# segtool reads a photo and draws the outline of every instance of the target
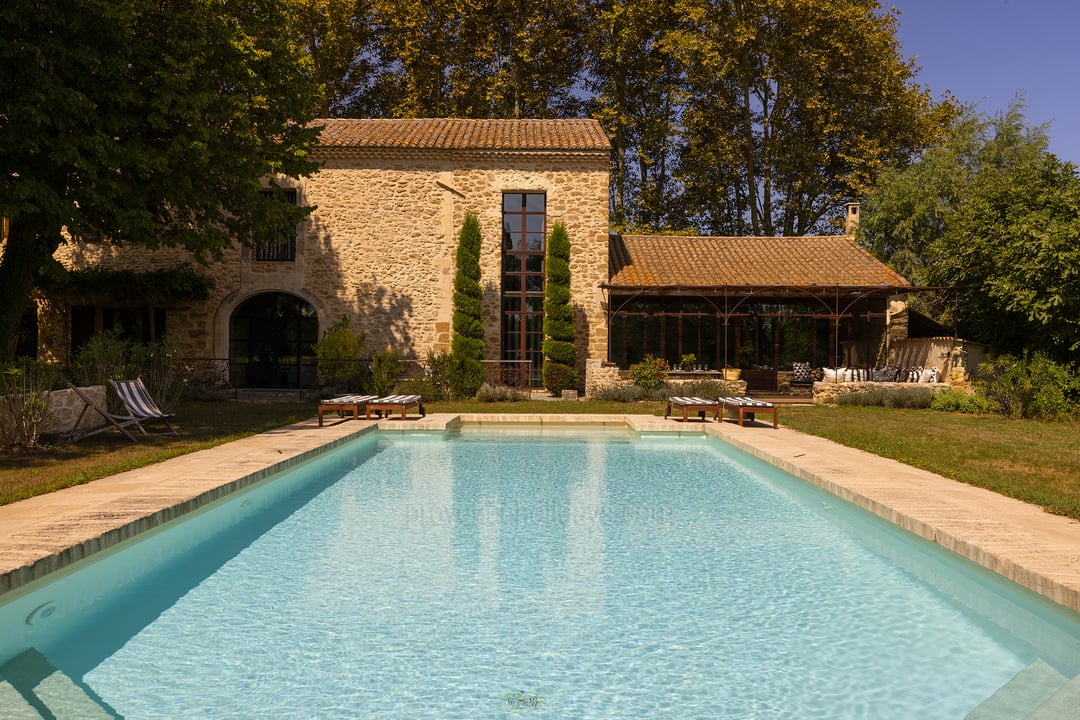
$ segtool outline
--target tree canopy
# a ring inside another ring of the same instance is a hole
[[[936,103],[913,79],[917,67],[902,55],[896,36],[896,13],[874,0],[541,0],[525,3],[514,0],[355,0],[352,23],[370,27],[357,57],[365,62],[364,82],[342,87],[328,107],[345,116],[405,117],[544,118],[589,115],[600,120],[614,145],[611,196],[613,226],[634,231],[742,234],[800,234],[830,229],[846,202],[869,188],[884,168],[906,162],[937,140],[956,111],[950,98]],[[330,0],[301,0],[312,5]]]
[[[35,0],[10,0],[0,6],[0,215],[9,221],[0,272],[0,357],[12,355],[17,327],[35,277],[66,236],[103,235],[108,241],[189,248],[200,258],[213,257],[234,241],[252,242],[269,229],[296,224],[307,210],[268,199],[261,191],[261,180],[278,174],[299,177],[316,171],[307,154],[318,130],[310,125],[321,101],[285,0],[61,0],[44,4]]]
[[[921,307],[949,325],[955,324],[963,337],[988,343],[1003,352],[1042,351],[1062,360],[1080,359],[1080,177],[1074,165],[1062,162],[1049,152],[1045,127],[1031,126],[1024,117],[1022,98],[1017,98],[1005,112],[989,117],[969,108],[957,121],[945,143],[931,149],[909,167],[887,172],[867,199],[862,210],[859,239],[871,252],[917,283],[950,288]]]

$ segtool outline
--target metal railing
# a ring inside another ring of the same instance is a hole
[[[324,381],[319,372],[319,365],[314,359],[297,362],[251,362],[232,360],[228,358],[188,358],[183,361],[189,382],[214,387],[253,388],[281,388],[308,389],[320,386]],[[543,386],[541,369],[528,360],[486,360],[482,362],[485,372],[485,382],[494,385],[506,386],[521,389],[537,389]],[[412,359],[401,359],[402,379],[426,380],[426,363]],[[359,360],[360,368],[370,371],[371,359]]]

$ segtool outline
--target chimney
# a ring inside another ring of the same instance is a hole
[[[854,238],[857,233],[859,225],[860,202],[850,202],[845,205],[846,210],[845,225],[845,235],[849,237]]]

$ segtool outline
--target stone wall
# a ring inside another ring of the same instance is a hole
[[[75,429],[89,429],[105,424],[101,415],[92,409],[84,411],[86,404],[72,389],[58,389],[46,393],[47,397],[47,411],[46,420],[39,429],[41,435],[64,435]],[[106,389],[104,385],[79,388],[89,399],[100,407],[106,407]],[[7,425],[10,421],[7,403],[0,403],[0,423]]]
[[[990,350],[985,344],[952,337],[933,337],[931,338],[913,338],[896,341],[890,347],[888,364],[900,367],[938,367],[940,377],[950,377],[957,373],[969,378],[976,373],[980,364],[986,361]]]
[[[571,240],[571,287],[578,339],[579,376],[584,377],[586,359],[606,357],[607,325],[599,286],[608,279],[608,194],[609,160],[607,153],[570,154],[517,152],[471,156],[460,151],[427,156],[382,150],[376,153],[336,149],[316,176],[298,181],[278,180],[298,190],[298,202],[318,207],[299,228],[296,262],[256,262],[248,249],[235,248],[201,270],[215,282],[209,300],[168,308],[167,334],[189,358],[223,358],[229,356],[229,319],[239,303],[261,292],[288,292],[310,303],[318,314],[320,333],[343,316],[350,317],[352,329],[366,333],[368,352],[391,346],[405,357],[423,360],[429,352],[450,350],[453,276],[457,233],[467,211],[479,215],[483,238],[481,257],[486,354],[489,359],[500,358],[501,210],[503,192],[540,192],[546,194],[548,231],[556,220],[565,223]],[[171,267],[193,259],[184,251],[75,242],[61,246],[55,256],[68,268],[92,267],[145,270]],[[65,361],[70,340],[69,306],[61,301],[39,306],[39,356]]]
[[[813,383],[813,403],[817,405],[836,405],[841,395],[853,393],[865,393],[880,389],[928,388],[935,393],[944,391],[955,387],[950,383],[912,383],[890,382],[840,382],[818,381]]]
[[[585,399],[594,399],[604,390],[633,385],[633,381],[623,372],[617,366],[606,364],[599,359],[590,359],[586,364],[585,387]],[[671,389],[673,394],[679,394],[678,387],[700,382],[716,382],[723,388],[723,392],[729,396],[742,396],[746,394],[746,382],[742,380],[732,381],[722,380],[673,379],[669,376],[665,382]]]

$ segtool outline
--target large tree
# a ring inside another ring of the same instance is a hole
[[[1076,167],[1046,152],[1037,157],[979,172],[952,216],[945,232],[931,247],[930,281],[955,288],[957,323],[963,336],[992,344],[999,351],[1016,353],[1034,349],[1064,361],[1080,361],[1080,179]]]
[[[0,213],[9,223],[0,266],[0,358],[13,355],[17,325],[27,304],[35,276],[66,237],[102,234],[109,242],[188,247],[198,258],[213,258],[232,242],[252,242],[267,230],[297,223],[307,209],[269,200],[261,191],[261,179],[277,175],[304,176],[317,169],[307,156],[318,130],[310,125],[320,101],[285,0],[10,0],[0,5]]]
[[[639,2],[635,0],[611,0],[597,4],[589,41],[591,50],[589,87],[594,93],[590,103],[593,116],[601,122],[613,144],[613,169],[610,187],[613,226],[618,230],[643,231],[663,231],[678,223],[673,217],[675,154],[679,112],[682,101],[682,74],[677,55],[672,50],[670,39],[678,26],[677,15],[671,2]]]
[[[679,42],[685,61],[689,99],[685,112],[686,137],[680,176],[686,185],[687,207],[696,209],[690,219],[705,230],[758,235],[795,235],[824,230],[842,203],[866,190],[885,167],[906,160],[935,140],[951,113],[950,104],[934,105],[927,91],[912,81],[916,67],[902,56],[895,34],[896,18],[893,10],[883,12],[877,0],[683,0],[679,3],[685,22]]]
[[[1040,350],[1063,360],[1080,358],[1080,277],[1076,273],[1080,263],[1080,179],[1074,166],[1061,162],[1049,152],[1046,127],[1032,125],[1025,119],[1022,99],[1017,97],[1005,112],[990,116],[969,108],[959,117],[944,143],[928,150],[912,165],[885,173],[863,204],[859,240],[875,255],[915,282],[948,289],[931,296],[918,295],[920,309],[957,328],[964,337],[986,342],[1003,351]]]
[[[293,7],[296,26],[302,43],[311,61],[314,79],[323,87],[324,97],[318,113],[322,117],[336,116],[348,111],[349,107],[363,107],[375,67],[373,52],[373,32],[369,0],[295,0]]]

